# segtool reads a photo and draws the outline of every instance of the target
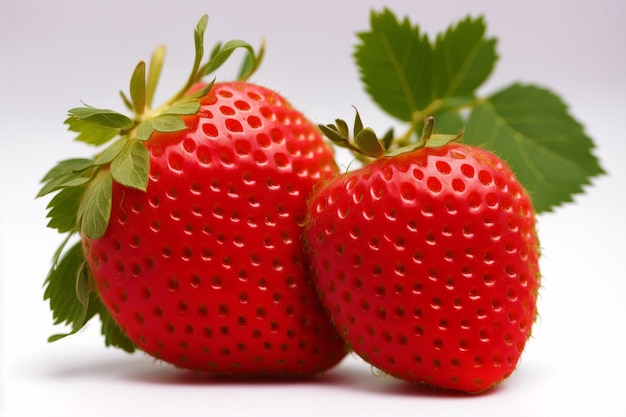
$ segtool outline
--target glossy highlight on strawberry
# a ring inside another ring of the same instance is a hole
[[[334,322],[353,350],[370,363],[387,373],[411,382],[470,392],[482,391],[508,377],[515,368],[530,333],[536,314],[536,301],[539,284],[538,249],[533,208],[527,195],[510,170],[500,159],[481,149],[459,144],[450,144],[437,148],[426,148],[376,160],[362,168],[339,177],[318,190],[310,201],[310,218],[306,233],[311,264],[323,303],[328,307]]]

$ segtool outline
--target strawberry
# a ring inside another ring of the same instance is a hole
[[[243,374],[311,374],[325,371],[339,362],[345,354],[344,344],[320,304],[305,265],[301,236],[305,219],[306,202],[314,184],[337,172],[331,148],[324,142],[317,128],[275,91],[245,81],[204,84],[199,80],[242,43],[232,42],[215,51],[208,63],[200,68],[198,56],[189,81],[175,98],[154,112],[149,105],[151,79],[144,79],[145,69],[139,64],[131,81],[131,97],[124,100],[137,114],[129,123],[122,114],[90,108],[70,110],[69,128],[93,140],[113,128],[120,138],[92,160],[69,160],[61,163],[47,174],[41,195],[61,190],[51,202],[51,227],[80,235],[80,241],[51,269],[46,290],[56,321],[72,323],[74,333],[95,313],[101,316],[106,342],[133,351],[136,347],[155,357],[179,367],[216,373]],[[75,201],[71,220],[63,222],[68,202]],[[195,31],[202,35],[206,21],[201,21]],[[151,68],[160,66],[158,51]],[[196,45],[197,55],[202,54],[202,45]]]
[[[538,249],[533,207],[529,198],[509,167],[495,155],[482,149],[458,143],[445,143],[458,137],[439,137],[426,135],[419,145],[392,156],[382,156],[383,143],[367,132],[356,137],[370,149],[365,155],[381,157],[359,169],[337,177],[318,189],[310,200],[306,235],[309,260],[321,298],[349,346],[367,362],[389,374],[410,382],[469,392],[480,392],[508,377],[514,370],[527,341],[536,315],[536,302],[539,284]],[[332,140],[345,143],[345,127],[321,126]]]

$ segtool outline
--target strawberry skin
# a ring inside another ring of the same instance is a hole
[[[451,144],[438,148],[427,148],[376,160],[361,169],[338,177],[319,189],[312,197],[306,233],[310,263],[322,301],[328,308],[334,322],[352,349],[368,362],[391,375],[412,382],[468,392],[480,392],[508,377],[515,368],[529,336],[536,316],[536,302],[539,285],[538,249],[533,208],[527,195],[506,164],[489,152],[461,144]]]
[[[305,219],[306,201],[314,184],[336,173],[332,150],[324,142],[314,126],[276,92],[244,82],[215,84],[202,100],[198,114],[184,117],[188,130],[171,133],[155,132],[146,145],[150,155],[150,174],[146,192],[113,183],[111,220],[104,235],[96,240],[83,236],[83,246],[100,298],[120,327],[137,346],[149,354],[180,367],[218,373],[251,374],[309,374],[323,371],[335,365],[345,354],[344,343],[332,326],[319,301],[304,263],[301,235]]]

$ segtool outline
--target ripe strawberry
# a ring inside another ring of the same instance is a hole
[[[310,262],[321,298],[346,341],[357,354],[386,373],[411,382],[470,392],[482,391],[508,377],[514,369],[523,350],[536,315],[536,301],[539,284],[538,249],[533,208],[527,195],[505,163],[485,150],[460,144],[447,144],[440,147],[426,147],[390,157],[380,158],[360,169],[338,177],[317,190],[310,201],[309,218],[306,233]]]
[[[320,304],[305,265],[301,237],[305,218],[306,202],[314,184],[336,173],[332,150],[324,142],[316,127],[276,92],[244,81],[204,85],[188,83],[181,96],[154,117],[139,117],[150,113],[136,102],[147,102],[131,90],[130,104],[140,115],[120,131],[121,139],[92,160],[61,164],[47,176],[43,194],[60,188],[63,202],[77,193],[74,221],[65,230],[80,233],[81,240],[51,272],[46,292],[58,322],[67,321],[77,330],[87,318],[99,313],[108,342],[132,351],[136,347],[175,366],[217,373],[252,374],[313,374],[334,366],[345,355],[344,344]],[[69,127],[88,136],[90,109],[70,111]],[[72,316],[62,305],[75,287],[83,311]],[[97,110],[101,127],[114,116],[124,121],[120,114]],[[61,202],[53,202],[49,217],[58,221]],[[144,186],[133,180],[146,169]],[[104,225],[97,226],[100,212],[106,212]],[[64,278],[69,269],[75,280]]]

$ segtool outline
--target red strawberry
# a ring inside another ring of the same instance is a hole
[[[311,199],[306,234],[311,265],[323,303],[328,307],[334,322],[352,349],[365,360],[387,373],[407,381],[469,392],[479,392],[507,378],[515,368],[529,336],[536,314],[536,301],[539,284],[538,249],[533,208],[527,195],[505,163],[487,151],[461,144],[448,144],[437,148],[427,147],[395,156],[378,159],[361,169],[339,176],[318,190]]]
[[[47,176],[44,193],[61,188],[59,200],[67,201],[74,191],[78,196],[74,219],[65,230],[81,233],[82,245],[75,246],[51,272],[46,292],[57,320],[72,323],[75,332],[85,320],[97,313],[101,316],[107,341],[133,351],[133,345],[124,340],[124,335],[144,352],[180,367],[219,373],[250,374],[313,374],[336,365],[345,355],[344,342],[333,328],[318,299],[304,262],[301,236],[305,219],[306,202],[314,184],[336,173],[332,150],[325,144],[316,127],[276,92],[244,81],[211,85],[196,84],[154,116],[136,102],[147,102],[131,87],[129,103],[140,115],[120,131],[121,140],[91,160],[61,164]],[[69,127],[89,135],[90,109],[70,112]],[[61,305],[76,287],[82,311],[72,316]],[[123,116],[98,110],[100,128],[114,117],[124,121]],[[149,160],[144,186],[132,179],[142,173],[142,158]],[[50,215],[54,222],[61,203],[54,198]],[[107,212],[104,227],[97,226],[100,212]],[[74,270],[76,281],[60,276]],[[123,332],[119,336],[108,312]]]

